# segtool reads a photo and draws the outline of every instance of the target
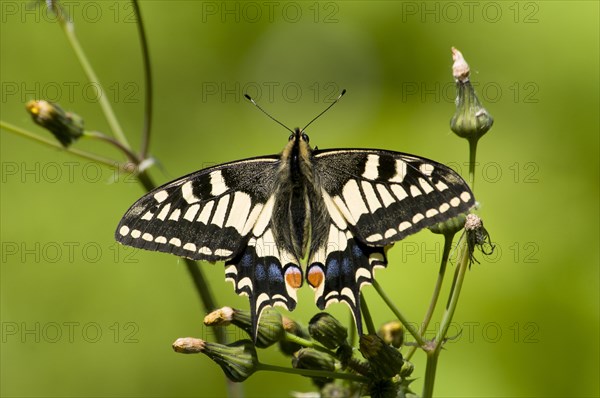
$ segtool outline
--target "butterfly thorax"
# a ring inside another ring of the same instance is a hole
[[[288,143],[281,154],[276,191],[277,192],[273,218],[273,232],[276,241],[283,243],[284,247],[299,260],[304,258],[311,235],[311,228],[315,228],[311,223],[316,205],[319,201],[316,192],[314,169],[313,151],[309,144],[309,137],[297,127],[290,137]]]

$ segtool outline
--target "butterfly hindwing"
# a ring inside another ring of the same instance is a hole
[[[243,249],[250,233],[271,193],[276,175],[277,156],[249,159],[208,168],[191,174],[164,185],[145,195],[133,204],[121,220],[115,234],[116,240],[127,245],[148,250],[161,251],[196,260],[204,260],[212,262],[233,258]]]
[[[363,285],[372,283],[375,268],[386,267],[387,261],[385,254],[386,248],[382,247],[371,247],[357,240],[348,229],[342,230],[332,221],[330,225],[329,235],[319,249],[310,256],[306,276],[307,281],[315,290],[316,304],[320,309],[324,309],[331,303],[344,302],[349,306],[354,317],[359,333],[362,333],[360,306],[360,290]]]
[[[291,311],[295,308],[297,302],[296,291],[302,284],[303,276],[298,260],[290,253],[286,251],[275,241],[270,225],[264,227],[260,226],[261,218],[272,218],[272,213],[268,212],[261,215],[257,224],[247,245],[241,253],[233,259],[226,262],[226,279],[233,283],[236,293],[249,296],[252,316],[253,336],[256,337],[256,329],[262,312],[265,308],[277,305],[282,306]]]

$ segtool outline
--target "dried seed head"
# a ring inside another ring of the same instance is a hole
[[[495,245],[491,242],[491,238],[488,232],[483,225],[483,221],[477,216],[473,214],[469,214],[466,219],[465,226],[465,230],[471,264],[475,262],[479,263],[474,256],[475,248],[479,248],[484,255],[491,255],[495,249]]]

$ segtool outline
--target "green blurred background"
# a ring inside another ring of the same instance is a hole
[[[250,2],[142,1],[154,73],[155,110],[151,153],[161,164],[150,172],[159,183],[216,163],[281,151],[288,133],[242,100],[246,91],[288,127],[304,126],[344,87],[349,91],[338,105],[310,127],[311,143],[320,147],[375,147],[414,153],[446,162],[466,175],[467,143],[450,133],[449,121],[454,111],[450,47],[457,46],[469,61],[480,98],[495,119],[495,126],[479,144],[476,195],[481,205],[479,212],[498,247],[493,257],[485,258],[468,273],[452,330],[463,333],[441,353],[435,395],[447,397],[598,397],[599,347],[598,153],[599,147],[599,5],[596,1],[481,2]],[[169,255],[131,250],[114,244],[113,232],[122,214],[144,192],[132,178],[3,130],[0,136],[2,164],[1,221],[1,396],[157,397],[178,396],[224,396],[226,392],[221,369],[205,357],[176,355],[170,347],[175,338],[187,336],[213,338],[201,323],[204,314],[182,261]],[[53,16],[29,2],[2,1],[1,38],[2,120],[49,138],[49,133],[33,125],[23,106],[27,100],[43,97],[83,116],[87,128],[110,133],[94,92]],[[143,106],[142,64],[131,4],[119,1],[71,1],[66,4],[75,21],[77,33],[134,148],[139,148]],[[426,231],[397,244],[390,252],[390,267],[378,272],[378,280],[411,321],[422,320],[437,273],[441,239]],[[314,389],[308,379],[261,371],[242,385],[247,396],[282,396]],[[248,308],[247,299],[235,296],[231,284],[224,282],[222,265],[201,264],[220,304]],[[317,310],[311,289],[303,287],[294,317],[305,324]],[[393,318],[371,287],[364,288],[377,324]],[[74,146],[121,160],[120,154],[101,142],[80,141]],[[259,352],[262,362],[289,366],[290,361],[273,349]],[[414,390],[420,394],[424,372],[424,355],[416,353]],[[343,320],[348,316],[345,306],[333,305],[329,310]]]

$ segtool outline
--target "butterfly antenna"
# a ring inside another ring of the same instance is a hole
[[[244,97],[248,100],[261,111],[268,117],[292,133],[294,133],[294,131],[288,127],[271,115],[266,111],[253,99],[247,94],[244,94]]]
[[[324,110],[310,121],[302,130],[303,131],[311,124],[326,112],[337,103],[346,92],[346,89],[343,89],[336,99]]]

